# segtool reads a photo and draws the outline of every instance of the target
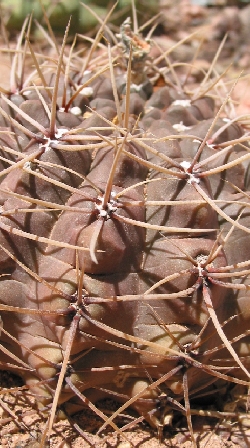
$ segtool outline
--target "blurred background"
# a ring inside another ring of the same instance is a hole
[[[113,0],[22,0],[0,0],[1,14],[2,22],[11,35],[20,30],[24,20],[27,15],[33,13],[34,19],[45,25],[43,9],[45,10],[55,33],[63,34],[70,16],[71,16],[71,33],[94,33],[98,24],[98,17],[103,19],[112,6],[117,2]],[[162,25],[162,29],[172,27],[164,24],[168,19],[169,14],[169,23],[173,22],[173,9],[178,20],[178,26],[180,25],[179,20],[178,8],[188,8],[203,7],[215,9],[230,7],[242,8],[250,4],[250,0],[191,0],[187,1],[179,0],[134,0],[138,13],[138,17],[139,23],[144,23],[155,15],[160,13],[161,17],[158,18],[158,23]],[[118,27],[126,17],[131,14],[131,0],[118,0],[116,9],[112,16],[111,24]]]

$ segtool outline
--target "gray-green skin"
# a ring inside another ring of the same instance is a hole
[[[5,146],[27,155],[38,151],[35,162],[13,169],[3,177],[1,185],[2,216],[0,222],[0,244],[37,275],[33,277],[4,250],[0,251],[0,304],[25,309],[26,313],[2,311],[1,345],[20,360],[12,359],[5,350],[1,355],[1,368],[9,367],[20,374],[41,403],[47,405],[51,403],[74,320],[79,320],[71,348],[69,364],[59,401],[69,413],[85,406],[70,385],[70,381],[94,403],[105,396],[124,402],[169,372],[169,377],[157,388],[147,391],[131,405],[154,426],[163,420],[161,398],[168,396],[183,400],[183,373],[187,372],[190,399],[218,380],[207,366],[228,367],[221,372],[246,381],[250,380],[225,348],[208,351],[223,344],[211,319],[202,292],[202,279],[209,293],[220,324],[235,316],[223,329],[229,340],[248,330],[250,316],[248,291],[228,288],[209,280],[209,273],[221,267],[249,260],[249,234],[243,229],[236,228],[212,262],[202,272],[190,261],[204,259],[222,242],[231,226],[209,203],[189,203],[201,200],[196,184],[210,198],[222,201],[215,205],[249,229],[249,198],[244,180],[247,172],[247,162],[202,178],[199,173],[233,160],[248,151],[236,146],[205,163],[193,179],[177,164],[192,161],[199,145],[196,140],[205,138],[214,116],[214,108],[212,98],[203,98],[188,104],[186,94],[181,96],[172,88],[162,87],[153,92],[149,99],[132,91],[130,98],[131,113],[130,132],[138,117],[138,106],[142,113],[133,138],[129,138],[124,147],[127,152],[120,156],[112,181],[112,193],[104,210],[101,205],[116,152],[111,144],[96,151],[86,150],[63,151],[63,146],[79,143],[68,139],[67,133],[47,145],[34,127],[2,99],[1,107],[38,136],[32,140],[21,132],[14,123],[15,135],[1,134],[2,156],[9,159]],[[83,114],[88,103],[98,112],[76,117],[70,112],[57,112],[57,129],[76,129],[73,134],[90,136],[82,145],[96,142],[93,127],[104,127],[97,132],[114,142],[123,135],[111,129],[105,119],[115,122],[117,113],[110,79],[102,75],[99,80],[92,83],[93,95],[81,103]],[[220,151],[219,144],[243,136],[243,130],[238,124],[230,124],[210,145],[205,145],[201,158],[205,160]],[[19,108],[48,129],[49,123],[40,100],[33,91],[32,99],[20,98]],[[12,228],[79,247],[77,255],[75,249],[55,247],[11,232]],[[41,209],[43,205],[28,203],[28,197],[68,206],[68,210],[14,213],[18,209]],[[249,368],[249,337],[245,336],[232,345],[245,367]],[[3,131],[11,128],[8,118],[2,112],[1,123]],[[145,294],[154,284],[175,273],[179,274]],[[79,276],[78,268],[84,270],[83,290],[78,292]],[[169,205],[148,205],[148,201],[177,201]],[[94,251],[96,259],[89,250],[93,235],[98,233]],[[50,183],[46,178],[36,177],[36,172],[70,187]],[[248,274],[232,281],[248,285]],[[226,122],[218,118],[213,132],[223,127]],[[154,140],[176,134],[175,139],[158,142]],[[174,124],[189,127],[178,133]],[[166,295],[185,291],[177,299]],[[30,314],[29,309],[40,310],[40,314]],[[2,170],[9,167],[9,163],[2,161]],[[14,210],[10,216],[3,214],[8,210]],[[229,275],[221,281],[232,282]],[[46,167],[42,162],[56,164]],[[76,307],[78,294],[82,299]],[[175,173],[181,173],[182,178],[175,177]],[[188,132],[191,138],[181,137]],[[15,162],[21,157],[11,156]],[[171,412],[168,404],[164,412]],[[38,277],[48,282],[39,282]]]
[[[53,3],[49,0],[41,0],[50,21],[52,27],[56,34],[63,35],[68,24],[69,20],[71,20],[70,34],[91,32],[100,25],[97,19],[97,16],[104,19],[112,6],[116,3],[115,1],[101,0],[61,0]],[[21,30],[24,21],[28,15],[32,14],[34,19],[41,23],[43,20],[43,11],[39,0],[1,0],[2,13],[7,29],[11,33],[15,33]],[[139,13],[139,22],[142,17],[144,22],[158,13],[159,6],[157,0],[148,0],[145,2],[135,1],[135,5]],[[116,12],[113,16],[111,20],[114,24],[119,25],[127,16],[131,11],[131,0],[119,0],[116,8]],[[93,13],[82,5],[82,3],[92,10]]]

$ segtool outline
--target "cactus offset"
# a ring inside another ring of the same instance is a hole
[[[170,424],[176,411],[186,415],[193,446],[197,444],[192,427],[190,404],[202,394],[214,396],[219,393],[222,380],[225,388],[232,384],[249,387],[249,268],[250,260],[248,244],[249,234],[248,151],[248,120],[235,117],[229,94],[225,94],[218,111],[214,103],[222,95],[224,86],[213,67],[196,90],[190,93],[188,84],[181,85],[173,68],[159,69],[160,60],[169,59],[163,54],[156,62],[149,59],[150,44],[126,19],[117,38],[110,33],[114,45],[103,46],[99,32],[83,64],[72,46],[68,55],[65,49],[68,29],[56,58],[45,59],[40,65],[27,37],[23,56],[29,50],[36,69],[27,83],[20,85],[13,83],[10,90],[2,93],[0,108],[1,174],[0,266],[1,270],[1,368],[15,372],[22,377],[28,389],[48,417],[48,424],[41,441],[42,446],[49,440],[57,410],[62,409],[68,416],[88,406],[104,421],[100,431],[109,426],[126,438],[124,428],[119,428],[115,418],[131,407],[161,433],[163,425]],[[120,403],[118,410],[108,417],[95,404],[104,398],[111,398]],[[94,52],[100,46],[101,55]],[[26,21],[23,32],[30,24]],[[159,78],[165,82],[160,87]]]

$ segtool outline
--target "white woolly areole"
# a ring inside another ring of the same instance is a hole
[[[111,191],[111,198],[109,202],[107,202],[105,210],[103,207],[104,203],[104,197],[100,196],[97,197],[97,200],[100,201],[100,204],[95,204],[96,209],[99,211],[99,215],[104,218],[106,219],[110,219],[110,215],[111,213],[116,211],[117,209],[117,203],[112,197],[115,197],[115,193]]]
[[[184,168],[185,173],[188,175],[187,183],[191,184],[195,183],[198,184],[200,183],[200,179],[195,176],[195,174],[187,172],[187,170],[191,167],[191,163],[187,161],[183,161],[179,164]]]
[[[182,123],[184,122],[182,120],[181,122],[173,125],[172,127],[178,132],[183,132],[183,131],[191,129],[191,127],[186,126]]]
[[[130,90],[134,90],[135,91],[140,92],[141,89],[142,91],[143,85],[144,84],[138,84],[140,85],[135,84],[131,84],[130,89]]]
[[[184,161],[179,164],[185,169],[185,170],[191,167],[191,163],[187,161]]]
[[[32,170],[32,165],[30,161],[28,161],[24,163],[23,168],[26,169]]]
[[[81,107],[75,106],[70,109],[70,113],[76,116],[81,116],[82,114],[82,112],[80,108]]]
[[[177,106],[190,107],[191,105],[191,100],[185,99],[179,99],[175,100],[172,104],[172,105]]]
[[[207,144],[205,145],[209,148],[214,149],[214,145],[212,144],[205,143]]]
[[[69,130],[65,128],[60,128],[62,129],[57,129],[57,132],[55,134],[56,139],[60,139],[63,135],[67,133]]]
[[[59,128],[55,134],[55,139],[51,139],[49,136],[46,140],[45,143],[41,143],[39,144],[39,148],[44,148],[46,153],[47,152],[50,150],[52,144],[56,145],[60,139],[64,134],[68,133],[69,130],[65,128]]]
[[[79,93],[79,94],[89,97],[93,95],[93,88],[91,87],[84,87]]]

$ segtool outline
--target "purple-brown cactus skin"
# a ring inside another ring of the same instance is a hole
[[[250,380],[249,241],[249,204],[248,165],[249,161],[248,130],[230,112],[230,94],[219,109],[214,103],[214,89],[191,93],[184,83],[181,93],[161,70],[166,85],[157,88],[157,67],[148,57],[150,45],[127,20],[121,28],[120,43],[102,51],[102,62],[95,53],[101,34],[94,41],[84,66],[72,49],[69,57],[65,50],[67,31],[56,61],[48,69],[46,57],[40,68],[27,36],[27,41],[37,69],[24,89],[2,93],[0,106],[1,176],[0,256],[1,368],[18,374],[49,418],[40,446],[46,446],[59,407],[68,416],[88,406],[103,419],[102,431],[108,426],[126,439],[126,429],[118,427],[115,418],[131,407],[160,433],[178,412],[186,415],[193,446],[197,446],[192,424],[192,404],[203,393],[212,398],[219,393],[221,381],[227,387],[233,384],[249,387]],[[119,403],[118,410],[108,417],[95,404],[103,398],[110,398]],[[211,69],[211,86],[219,88],[221,80]]]

